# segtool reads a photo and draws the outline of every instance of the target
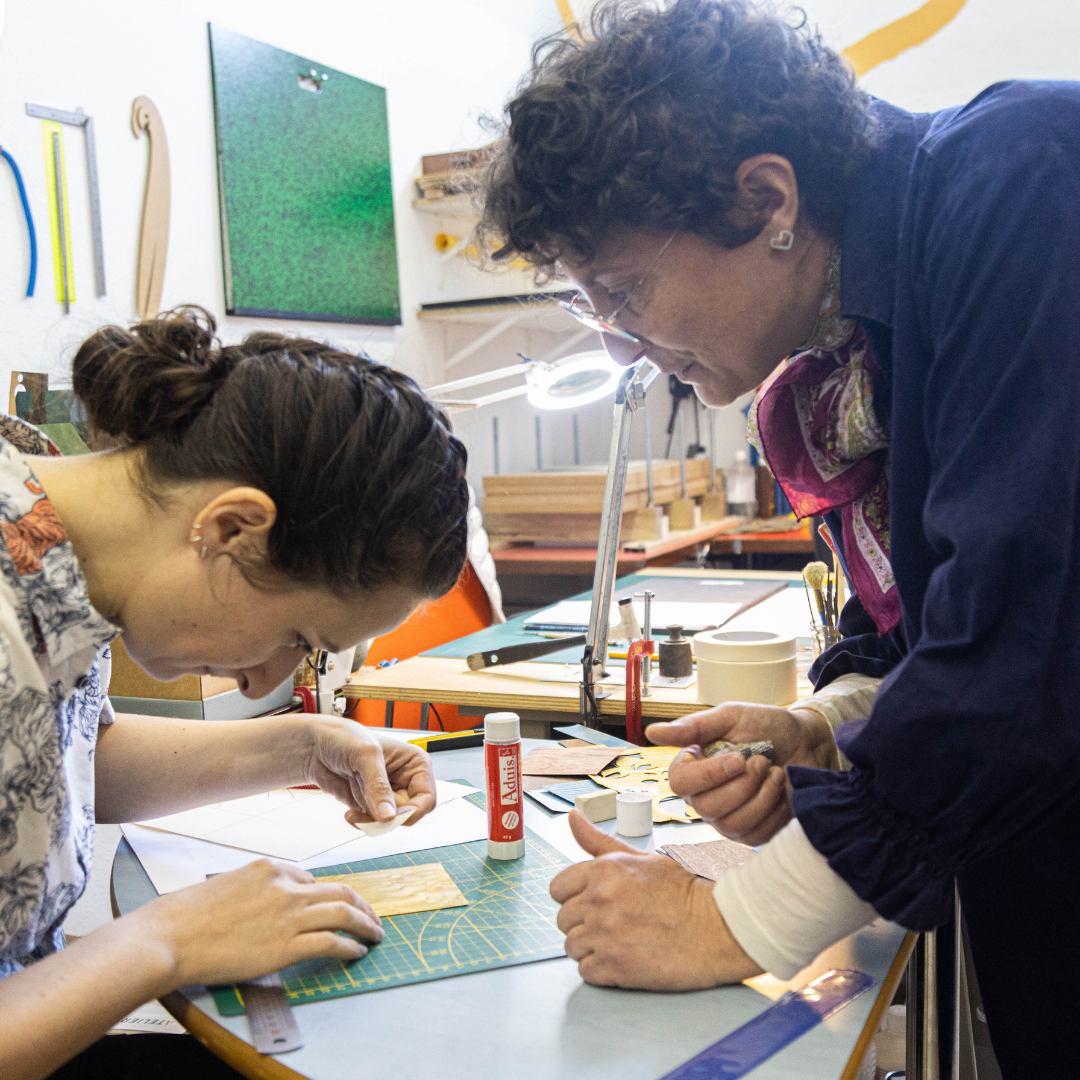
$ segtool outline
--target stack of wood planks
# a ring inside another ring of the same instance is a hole
[[[606,469],[599,467],[560,471],[544,471],[483,477],[485,526],[493,543],[547,543],[594,544],[598,541],[606,480]],[[653,460],[654,508],[649,508],[645,461],[631,462],[627,473],[620,535],[624,541],[633,538],[663,538],[659,536],[635,537],[639,518],[647,522],[663,516],[662,508],[681,500],[680,468],[678,460]],[[686,461],[686,498],[691,501],[705,495],[710,491],[710,463],[706,458]]]

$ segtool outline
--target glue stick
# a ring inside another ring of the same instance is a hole
[[[512,712],[489,713],[484,720],[486,794],[488,825],[488,856],[493,859],[510,860],[522,858],[525,854],[521,775],[521,754],[520,723],[518,715]]]

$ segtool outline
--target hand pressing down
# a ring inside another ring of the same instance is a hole
[[[121,921],[144,932],[148,954],[164,960],[162,993],[184,985],[228,983],[257,977],[305,960],[321,957],[350,961],[367,954],[366,942],[378,943],[385,933],[370,904],[343,882],[321,882],[299,867],[263,859],[233,872],[217,875],[203,883],[161,896]]]
[[[568,816],[575,840],[595,859],[566,868],[551,881],[550,894],[562,906],[557,925],[566,935],[566,954],[577,962],[582,979],[595,985],[656,990],[684,990],[705,988],[740,980],[762,972],[732,937],[712,897],[712,883],[688,873],[667,856],[642,853],[594,827],[575,810]]]

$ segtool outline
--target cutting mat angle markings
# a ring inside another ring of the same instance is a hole
[[[547,894],[551,877],[571,863],[553,848],[526,829],[526,856],[522,861],[499,863],[486,859],[486,840],[328,867],[314,871],[317,877],[386,869],[432,862],[440,862],[468,901],[468,906],[383,918],[386,937],[362,959],[348,964],[316,959],[281,971],[281,981],[292,1005],[565,955],[562,935],[555,923],[558,907]],[[212,989],[221,1016],[241,1015],[243,1007],[235,987],[217,987]],[[467,797],[479,808],[485,807],[482,794]]]

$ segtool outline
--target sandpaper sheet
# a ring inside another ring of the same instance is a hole
[[[672,844],[662,846],[657,850],[671,857],[685,869],[697,876],[716,881],[722,873],[745,862],[756,853],[755,849],[721,836],[717,840],[694,844]]]

